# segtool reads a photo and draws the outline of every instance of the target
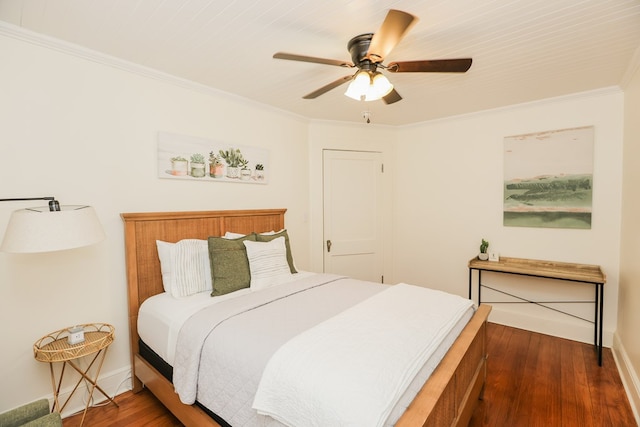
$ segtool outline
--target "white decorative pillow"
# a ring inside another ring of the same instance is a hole
[[[268,242],[263,242],[243,241],[247,251],[247,256],[249,263],[251,277],[250,290],[260,290],[278,283],[291,276],[290,268],[287,261],[285,241],[284,237],[279,237]]]
[[[185,239],[176,243],[172,243],[156,240],[160,262],[164,290],[175,297],[182,297],[205,291],[212,291],[212,279],[207,240],[191,239]]]

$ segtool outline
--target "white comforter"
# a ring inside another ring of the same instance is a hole
[[[317,274],[297,281],[230,299],[206,308],[191,316],[179,331],[174,363],[173,380],[176,391],[184,403],[191,404],[196,400],[220,416],[233,426],[282,426],[272,417],[260,414],[251,407],[263,373],[271,357],[289,340],[381,293],[393,286],[360,281],[331,275]],[[392,425],[430,374],[471,315],[474,309],[470,308],[452,333],[420,372],[387,421],[387,425]],[[378,343],[373,351],[357,358],[364,360],[383,351],[390,344]],[[440,303],[420,305],[417,311],[427,313],[435,310]],[[343,380],[333,382],[332,393],[343,387]],[[377,313],[389,320],[386,307]],[[422,324],[415,335],[424,335],[424,324]],[[363,341],[357,332],[352,343]],[[426,324],[432,322],[428,316]]]
[[[289,426],[321,427],[332,426],[382,426],[406,388],[442,340],[473,303],[469,300],[435,290],[404,284],[399,284],[373,296],[348,310],[295,337],[279,349],[270,360],[263,374],[253,406],[259,412],[270,416]]]

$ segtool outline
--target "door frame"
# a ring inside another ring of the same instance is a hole
[[[323,206],[323,150],[364,151],[382,152],[382,160],[384,164],[384,175],[382,187],[383,202],[383,243],[384,283],[395,283],[393,278],[392,253],[393,244],[392,233],[393,204],[392,200],[393,176],[393,143],[396,137],[395,128],[383,126],[351,124],[319,123],[313,122],[309,128],[309,162],[310,208],[309,215],[304,218],[309,222],[310,240],[310,271],[319,272],[323,271],[324,253]]]

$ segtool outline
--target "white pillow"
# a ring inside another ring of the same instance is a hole
[[[228,231],[224,234],[223,238],[228,239],[235,239],[240,238],[245,236],[245,234],[230,232]],[[260,233],[257,234],[266,235],[272,235],[277,233],[274,230],[266,232]]]
[[[157,240],[156,243],[161,266],[162,278],[164,290],[175,297],[182,297],[205,291],[212,291],[212,281],[207,240],[191,239],[185,239],[175,243],[171,243]]]
[[[251,290],[259,290],[279,283],[291,276],[291,272],[287,261],[285,241],[284,237],[278,237],[269,242],[255,242],[246,240],[242,242],[246,247],[251,276],[250,286]]]

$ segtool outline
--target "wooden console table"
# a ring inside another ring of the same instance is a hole
[[[604,283],[606,282],[606,276],[598,265],[579,264],[549,261],[515,258],[501,257],[499,261],[482,261],[476,258],[471,259],[468,264],[469,270],[469,299],[472,299],[473,270],[478,270],[478,304],[481,303],[482,273],[484,271],[553,279],[582,283],[593,284],[595,288],[595,296],[593,301],[554,301],[563,303],[582,302],[594,303],[594,321],[579,318],[594,324],[594,343],[598,356],[598,364],[602,367],[602,352]],[[574,315],[544,305],[545,301],[533,301],[514,295],[508,294],[511,296],[525,302],[534,304],[575,317]]]

